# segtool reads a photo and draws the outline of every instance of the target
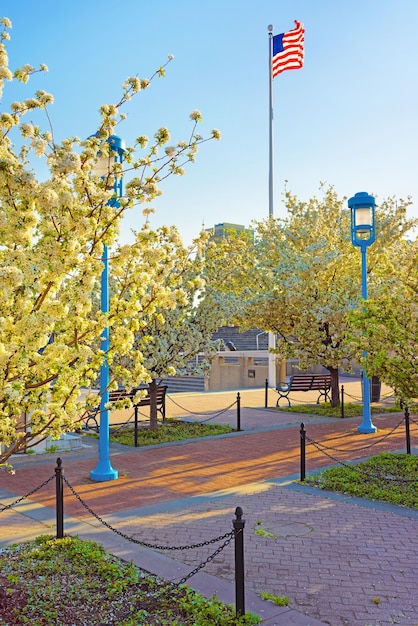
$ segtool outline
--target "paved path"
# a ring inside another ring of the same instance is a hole
[[[88,478],[98,459],[94,440],[80,452],[61,453],[66,479],[86,505],[112,527],[134,539],[161,546],[187,545],[206,541],[230,531],[236,505],[243,507],[245,520],[246,608],[261,613],[267,625],[288,626],[361,626],[418,625],[418,611],[415,600],[418,575],[418,512],[314,491],[292,481],[299,473],[299,424],[304,420],[309,438],[338,449],[328,452],[339,460],[362,458],[382,450],[405,450],[405,438],[402,426],[389,434],[400,421],[400,414],[373,418],[380,431],[375,435],[358,435],[358,419],[324,421],[257,408],[247,399],[242,414],[242,433],[192,442],[126,451],[122,446],[111,446],[111,459],[120,476],[116,482],[94,483]],[[122,539],[100,524],[67,487],[65,500],[66,532],[97,539],[115,553],[169,579],[179,579],[211,555],[218,544],[174,553],[147,549]],[[40,532],[54,532],[54,483],[54,479],[48,485],[1,515],[2,543],[23,540]],[[24,495],[54,474],[55,455],[16,457],[14,476],[0,474],[0,503],[11,503],[17,495]],[[191,578],[190,584],[209,595],[215,592],[222,599],[233,602],[233,547],[231,543],[200,572]],[[175,397],[180,405],[208,411],[227,406],[232,394],[198,394]],[[329,465],[334,461],[308,444],[307,470]],[[256,595],[263,591],[290,597],[290,607],[278,607],[258,600]],[[222,419],[236,420],[235,407],[224,413]],[[418,433],[413,427],[413,444],[417,445]]]

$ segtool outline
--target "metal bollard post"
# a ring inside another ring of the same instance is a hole
[[[268,379],[266,379],[265,384],[265,408],[268,408]]]
[[[303,482],[306,476],[306,433],[303,421],[300,428],[300,481]]]
[[[341,388],[341,418],[345,419],[344,406],[344,385],[342,385]]]
[[[135,405],[134,410],[134,447],[138,447],[138,409],[137,405]]]
[[[236,507],[235,511],[236,519],[233,520],[233,525],[235,540],[235,593],[236,615],[241,616],[245,614],[245,601],[244,578],[244,532],[245,520],[242,519],[243,511],[241,507]]]
[[[241,423],[240,398],[240,394],[238,391],[237,396],[237,431],[241,431]]]
[[[64,511],[63,492],[62,461],[59,457],[57,460],[57,465],[55,469],[56,479],[56,538],[60,539],[64,537]]]
[[[405,420],[406,440],[406,446],[407,454],[410,455],[411,453],[410,429],[409,409],[408,405],[405,408]]]

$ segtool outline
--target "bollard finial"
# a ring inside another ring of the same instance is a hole
[[[239,506],[237,506],[235,510],[235,514],[238,520],[241,520],[243,513],[243,511],[241,507]]]

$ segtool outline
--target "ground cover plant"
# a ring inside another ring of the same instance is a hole
[[[288,412],[294,412],[304,414],[317,415],[340,418],[342,417],[342,406],[332,407],[330,402],[326,402],[319,404],[305,404],[295,405],[288,407],[278,407],[278,410]],[[363,408],[361,404],[353,403],[344,403],[344,417],[357,417],[362,415]],[[379,414],[395,412],[399,412],[402,410],[397,404],[389,407],[371,406],[371,414]]]
[[[393,504],[418,509],[418,457],[401,453],[392,453],[386,452],[373,457],[364,462],[351,465],[336,466],[307,477],[304,483],[312,486],[349,495],[387,502]]]
[[[157,430],[152,430],[148,428],[140,428],[138,431],[138,445],[144,446],[169,442],[178,441],[200,437],[224,434],[234,432],[231,426],[219,424],[211,424],[195,422],[189,422],[168,418],[165,422],[159,425]],[[114,442],[126,445],[134,446],[134,428],[131,426],[120,428],[113,428],[110,432],[110,440]]]
[[[217,599],[207,600],[186,586],[175,587],[141,570],[132,564],[117,559],[108,553],[97,543],[73,538],[55,539],[48,536],[42,536],[32,541],[0,550],[0,624],[7,626],[18,626],[22,624],[33,626],[85,626],[105,625],[132,626],[143,625],[198,626],[246,626],[258,624],[260,620],[256,615],[248,613],[244,616],[236,617],[233,607],[222,604]]]

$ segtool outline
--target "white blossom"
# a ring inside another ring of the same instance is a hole
[[[202,116],[199,110],[194,110],[190,115],[190,119],[194,121],[201,122],[202,120]]]

